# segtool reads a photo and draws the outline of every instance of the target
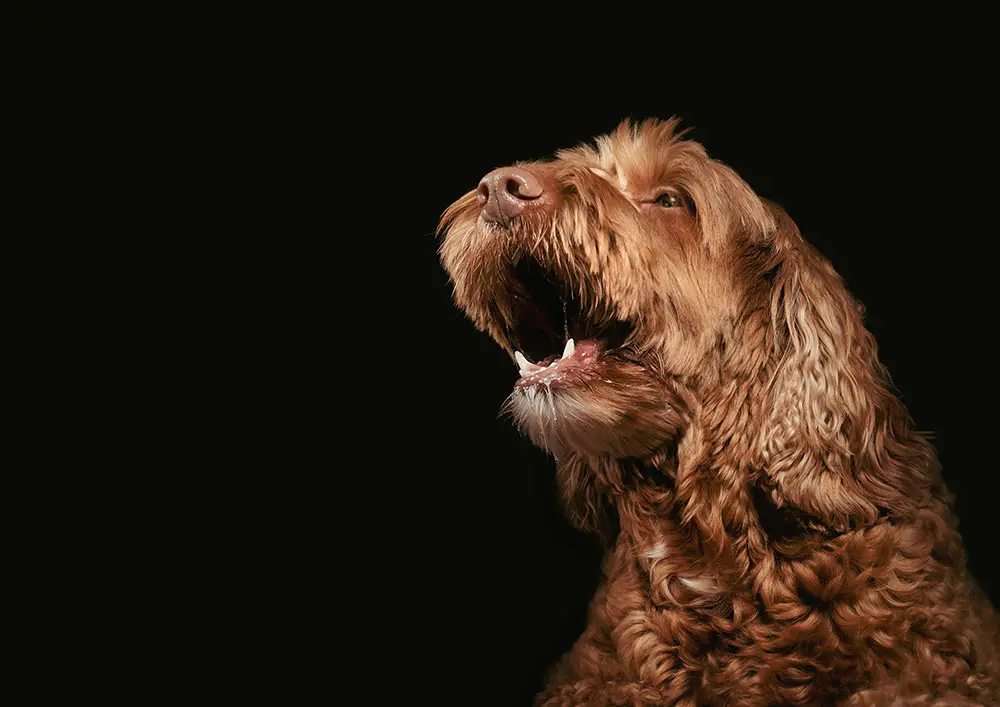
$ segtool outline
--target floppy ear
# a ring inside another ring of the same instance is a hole
[[[777,264],[770,303],[774,345],[770,383],[766,392],[759,446],[765,484],[776,506],[788,505],[809,515],[812,521],[840,531],[874,522],[880,515],[906,515],[920,503],[936,473],[936,460],[928,442],[913,429],[906,409],[890,390],[887,373],[878,360],[875,341],[862,323],[861,310],[829,262],[803,240],[796,226],[783,210],[768,203],[777,224],[772,245]]]

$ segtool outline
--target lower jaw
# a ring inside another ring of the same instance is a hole
[[[592,370],[580,370],[571,368],[566,370],[543,371],[529,378],[522,378],[514,384],[514,389],[526,392],[541,390],[567,390],[578,388],[588,382],[597,378],[597,374]]]
[[[522,372],[521,378],[515,383],[515,389],[526,390],[570,388],[576,387],[597,376],[597,367],[602,351],[602,345],[594,340],[585,340],[576,345],[572,355],[553,361],[548,365],[529,373]]]

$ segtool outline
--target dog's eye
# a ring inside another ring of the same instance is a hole
[[[672,192],[665,192],[656,198],[654,202],[658,205],[669,208],[674,207],[683,207],[685,204],[683,199],[679,194]]]

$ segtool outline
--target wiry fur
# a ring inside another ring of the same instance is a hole
[[[674,120],[622,127],[591,145],[560,152],[553,161],[523,163],[557,194],[553,210],[530,214],[504,229],[481,221],[473,192],[451,205],[443,219],[442,262],[452,277],[457,302],[477,325],[514,352],[513,264],[529,254],[568,281],[595,317],[616,317],[635,326],[625,347],[604,357],[598,376],[574,390],[515,391],[506,407],[531,440],[554,453],[569,518],[581,527],[602,532],[609,542],[604,581],[592,604],[589,627],[552,673],[539,705],[1000,705],[998,635],[992,608],[966,572],[962,545],[933,450],[892,390],[856,304],[829,263],[805,242],[783,210],[760,199],[732,170],[709,158],[699,144],[678,138]],[[689,209],[659,209],[646,203],[665,187],[677,188],[693,204]]]

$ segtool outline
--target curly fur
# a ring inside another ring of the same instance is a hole
[[[594,317],[616,317],[635,326],[627,344],[603,357],[599,376],[574,390],[515,391],[505,408],[532,441],[554,454],[568,518],[582,528],[602,533],[608,543],[603,582],[591,605],[588,628],[554,669],[537,705],[1000,705],[997,627],[992,608],[965,569],[964,551],[934,452],[892,390],[858,306],[828,261],[806,243],[785,211],[761,199],[731,169],[709,158],[698,143],[680,138],[674,120],[624,124],[611,134],[542,162],[523,163],[556,193],[555,205],[502,228],[480,219],[474,191],[458,200],[443,215],[441,258],[451,277],[457,304],[511,354],[516,347],[513,264],[531,256],[568,282]],[[649,200],[667,186],[683,194],[690,208],[658,210]]]

